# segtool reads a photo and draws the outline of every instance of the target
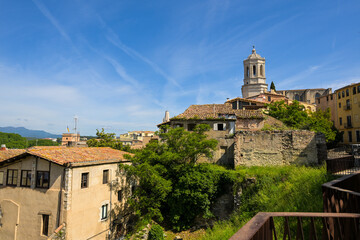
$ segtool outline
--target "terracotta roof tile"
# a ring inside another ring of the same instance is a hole
[[[264,116],[261,110],[238,110],[232,109],[231,104],[224,103],[226,104],[212,104],[196,105],[192,105],[188,108],[182,113],[172,118],[171,120],[182,119],[199,119],[203,120],[210,119],[219,119],[223,117],[221,115],[229,114],[230,115],[236,115],[237,118],[263,118]]]
[[[0,162],[1,162],[7,159],[20,155],[25,153],[27,151],[24,149],[7,149],[5,150],[0,150]]]
[[[46,146],[42,147],[38,146],[23,150],[19,150],[16,152],[13,150],[0,151],[0,162],[2,161],[25,153],[43,158],[61,165],[68,164],[68,163],[72,164],[89,162],[93,163],[114,162],[127,161],[124,156],[126,154],[133,155],[127,152],[117,150],[107,147],[83,147],[79,148],[77,147],[55,146]],[[9,152],[8,154],[4,154],[1,152]]]

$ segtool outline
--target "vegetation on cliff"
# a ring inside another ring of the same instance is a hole
[[[305,107],[296,101],[288,105],[283,101],[273,102],[268,105],[268,114],[273,117],[285,123],[286,126],[295,129],[301,129],[324,133],[326,138],[327,143],[333,142],[337,139],[338,131],[334,127],[333,123],[330,119],[331,114],[329,107],[326,111],[318,110],[314,112],[305,111]]]

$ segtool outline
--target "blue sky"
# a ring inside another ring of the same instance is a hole
[[[156,130],[156,125],[162,121],[165,110],[169,110],[171,116],[179,114],[192,104],[223,103],[226,99],[241,96],[241,87],[243,80],[243,60],[251,53],[252,45],[256,47],[257,53],[266,58],[266,75],[268,83],[274,82],[278,89],[319,88],[337,88],[360,80],[360,1],[294,1],[286,0],[258,1],[149,1],[39,0],[0,0],[0,126],[22,126],[32,129],[40,129],[55,133],[65,132],[67,126],[72,127],[74,114],[79,117],[79,130],[82,135],[94,135],[97,129],[104,128],[109,132],[121,133],[131,130]]]

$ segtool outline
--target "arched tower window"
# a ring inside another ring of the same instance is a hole
[[[261,65],[260,68],[260,75],[263,76],[264,76],[263,69],[263,65]]]
[[[249,77],[249,67],[247,67],[246,70],[246,76]]]
[[[254,64],[253,69],[253,75],[256,76],[256,66]]]
[[[296,94],[295,96],[295,100],[300,101],[300,97],[299,94]]]

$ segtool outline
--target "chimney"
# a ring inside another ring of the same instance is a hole
[[[163,122],[167,122],[171,120],[170,119],[169,111],[166,110],[165,112],[165,116],[163,120]]]
[[[7,149],[5,144],[2,144],[0,150],[2,151],[6,151]]]

